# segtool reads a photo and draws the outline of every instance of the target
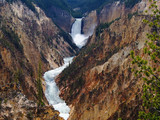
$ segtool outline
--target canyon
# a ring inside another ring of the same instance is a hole
[[[143,0],[130,9],[126,8],[125,9],[125,5],[117,2],[104,6],[102,10],[98,14],[97,11],[92,11],[83,21],[83,32],[87,34],[92,25],[100,24],[104,26],[98,26],[94,32],[94,33],[89,39],[87,44],[80,52],[75,58],[70,66],[62,72],[56,80],[60,90],[60,96],[70,105],[71,109],[69,120],[116,120],[119,118],[131,120],[135,120],[138,119],[138,112],[142,107],[142,98],[141,100],[142,92],[143,80],[135,76],[133,72],[132,73],[132,68],[136,68],[131,63],[132,59],[130,56],[130,51],[133,50],[145,57],[143,54],[143,50],[146,39],[147,39],[146,34],[150,32],[150,28],[144,22],[143,24],[143,19],[149,19],[149,16],[144,12],[148,9],[150,2]],[[158,8],[160,4],[158,0]]]
[[[70,57],[64,58],[64,64],[60,67],[56,68],[56,69],[45,72],[44,77],[44,78],[46,82],[46,88],[45,95],[50,105],[51,104],[54,108],[54,109],[59,111],[60,113],[60,115],[59,116],[64,118],[66,120],[69,118],[70,109],[67,105],[64,100],[62,100],[59,96],[59,92],[60,92],[56,84],[55,80],[58,75],[66,68],[71,64],[73,59],[74,59],[74,55],[73,57]],[[73,25],[72,24],[71,34],[73,41],[79,48],[83,47],[86,43],[89,36],[85,35],[81,33],[82,24],[82,20],[81,18],[77,18]]]
[[[58,1],[33,1],[28,3],[21,0],[2,0],[0,3],[0,119],[21,119],[26,120],[30,119],[51,120],[99,120],[117,120],[120,118],[128,120],[134,120],[138,119],[138,111],[142,109],[142,92],[143,80],[133,74],[132,69],[137,67],[131,64],[130,50],[134,50],[138,54],[149,60],[143,53],[143,49],[147,38],[146,34],[151,32],[150,27],[142,21],[145,19],[150,20],[150,15],[151,11],[145,12],[149,7],[150,4],[148,0],[138,0],[132,4],[127,5],[123,0],[108,1],[98,6],[96,10],[90,11],[90,9],[85,13],[83,18],[76,18],[72,17],[78,7],[72,10],[68,4],[62,0]],[[160,10],[160,0],[157,3]]]

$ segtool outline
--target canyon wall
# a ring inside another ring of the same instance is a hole
[[[144,9],[150,4],[144,0],[136,5],[131,9],[124,9],[123,4],[122,5],[123,10],[120,18],[113,21],[109,24],[106,24],[102,27],[98,26],[93,35],[89,38],[87,46],[83,48],[78,56],[74,58],[73,63],[66,69],[60,74],[56,81],[59,86],[61,92],[60,94],[63,99],[70,105],[71,111],[69,120],[85,120],[83,119],[92,120],[116,120],[119,118],[132,120],[136,120],[138,117],[138,112],[141,108],[142,104],[141,98],[142,92],[143,80],[138,77],[135,77],[134,73],[132,72],[132,68],[136,68],[131,63],[130,51],[133,50],[140,55],[144,57],[149,60],[148,58],[143,55],[143,50],[146,39],[147,39],[146,34],[150,32],[150,27],[144,23],[143,24],[143,19],[149,19],[151,18],[147,15],[142,14]],[[109,22],[113,18],[114,19],[119,16],[118,12],[110,18],[102,19],[98,20],[102,22],[106,20],[105,22]],[[115,8],[112,9],[108,8],[108,14],[115,10]],[[91,23],[87,24],[91,26]]]
[[[40,8],[35,5],[35,11],[34,12],[30,9],[23,3],[19,0],[14,2],[9,3],[5,1],[0,2],[0,94],[1,94],[0,98],[0,102],[2,105],[2,107],[0,103],[0,112],[4,113],[0,117],[5,118],[16,118],[16,113],[12,112],[15,110],[14,107],[17,106],[17,114],[20,113],[26,120],[26,113],[22,112],[25,111],[29,112],[27,108],[35,109],[31,112],[33,113],[37,111],[38,92],[37,81],[40,75],[42,77],[44,72],[57,67],[61,66],[63,63],[63,57],[67,57],[70,56],[75,55],[78,49],[74,43],[72,42],[72,38],[66,33],[58,28],[53,22],[50,18],[48,18],[45,14]],[[21,106],[19,102],[13,102],[18,100],[25,104],[27,100],[23,100],[26,99],[32,100],[33,104],[24,107],[24,105]],[[44,94],[42,94],[44,104],[48,105],[47,101],[45,98]],[[41,78],[43,89],[45,89],[45,81]],[[20,95],[24,93],[25,97],[21,96],[16,98],[15,97]],[[58,112],[55,112],[57,116],[58,118]]]
[[[47,16],[51,18],[58,27],[68,33],[70,33],[71,28],[73,23],[75,20],[72,16],[72,14],[71,16],[72,11],[71,7],[68,5],[66,0],[47,0],[47,3],[46,0],[34,0],[30,1],[30,0],[28,1],[33,2],[37,5],[44,11]]]
[[[137,4],[131,9],[126,7],[124,3],[119,1],[115,2],[109,3],[100,8],[89,13],[83,20],[83,25],[82,32],[87,35],[95,29],[97,25],[105,23],[107,23],[111,22],[116,19],[120,18],[125,15],[131,13],[129,14],[133,13],[131,14],[138,12],[140,14],[146,14],[145,11],[148,10],[148,11],[147,15],[148,14],[152,13],[152,11],[148,9],[150,5],[150,2],[147,0],[143,0]],[[158,1],[158,4],[160,4],[160,1]]]
[[[83,20],[82,18],[82,33],[86,35],[92,35],[96,26],[98,25],[98,18],[96,10],[94,11],[93,11],[87,15]]]
[[[60,28],[69,33],[71,32],[71,28],[73,23],[75,20],[71,15],[70,13],[65,10],[63,10],[57,7],[53,6],[52,7],[48,9],[47,13],[49,13],[47,15],[52,18],[52,19]]]
[[[125,8],[124,4],[123,4],[119,2],[112,2],[114,3],[110,3],[105,5],[101,8],[100,8],[97,10],[95,10],[88,14],[83,20],[84,25],[83,27],[83,31],[85,34],[89,34],[87,33],[92,30],[89,29],[92,28],[94,29],[98,24],[103,23],[111,22],[112,20],[116,20],[115,19],[120,17],[124,14]]]

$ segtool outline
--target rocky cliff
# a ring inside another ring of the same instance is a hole
[[[82,33],[86,35],[92,35],[94,31],[94,30],[98,24],[98,18],[96,10],[91,12],[83,19],[82,20],[83,25],[82,23],[83,26],[82,27]]]
[[[72,17],[70,13],[65,10],[58,8],[54,6],[50,7],[52,8],[49,8],[48,12],[48,16],[52,18],[53,20],[60,28],[69,33],[71,32],[71,28],[73,23],[75,20],[76,19]]]
[[[87,45],[74,60],[72,64],[62,72],[56,80],[60,88],[62,98],[71,106],[70,120],[116,120],[119,118],[126,120],[136,120],[138,116],[138,112],[141,108],[141,97],[143,81],[137,77],[135,77],[131,70],[134,67],[131,63],[130,51],[133,50],[140,54],[144,57],[142,53],[146,38],[146,33],[150,33],[150,28],[146,24],[142,23],[143,19],[149,19],[148,15],[143,15],[143,10],[149,5],[147,1],[143,1],[136,5],[131,9],[126,9],[123,7],[121,16],[117,19],[114,19],[120,15],[116,13],[110,18],[106,17],[107,23],[97,27],[97,28],[94,32],[93,36],[90,37]],[[110,13],[112,13],[116,9],[120,9],[114,7],[113,9],[109,8],[107,15],[101,15],[106,16]],[[98,20],[103,22],[103,19]],[[110,22],[113,18],[114,20]]]
[[[83,28],[83,32],[86,34],[88,34],[89,31],[91,31],[90,28],[95,28],[98,24],[103,23],[111,22],[112,20],[116,20],[115,19],[120,17],[123,16],[125,9],[125,7],[123,3],[120,3],[120,1],[116,2],[113,2],[112,4],[112,2],[105,5],[101,8],[100,8],[97,10],[95,10],[88,14],[83,20],[84,25]]]
[[[46,0],[48,1],[44,0],[31,0],[35,3],[41,8],[42,8],[44,12],[45,12],[47,16],[51,18],[57,26],[58,26],[66,32],[70,33],[71,28],[73,23],[75,20],[72,16],[71,14],[72,10],[69,6],[65,0]]]
[[[5,1],[0,1],[0,90],[0,103],[5,101],[10,100],[14,103],[14,97],[20,94],[16,95],[18,89],[20,89],[20,93],[26,95],[26,99],[32,100],[36,103],[38,99],[37,86],[37,80],[38,76],[42,76],[44,72],[52,68],[55,68],[63,64],[63,57],[71,56],[75,54],[78,49],[72,41],[71,37],[63,31],[58,28],[52,21],[51,19],[47,17],[43,11],[38,7],[34,5],[36,11],[33,11],[27,7],[24,3],[19,0],[14,2],[9,3]],[[19,105],[16,103],[11,105],[9,101],[9,108],[5,110],[14,110],[14,107]],[[7,111],[3,118],[13,117],[16,114],[7,114]],[[42,95],[45,103],[47,106],[47,102],[43,94]],[[43,87],[45,86],[45,82],[42,80]],[[23,110],[20,111],[23,116],[27,114],[23,114]],[[0,112],[3,112],[3,109],[0,108]],[[21,96],[16,99],[20,100]],[[34,105],[30,107],[35,107]],[[25,101],[22,103],[25,104]],[[3,104],[3,108],[5,105]],[[21,107],[18,108],[21,109]]]
[[[12,120],[45,120],[63,120],[63,118],[59,117],[59,112],[54,110],[55,109],[51,106],[50,106],[37,107],[37,105],[34,101],[28,100],[28,98],[23,94],[19,91],[18,90],[13,92],[13,89],[12,91],[10,87],[8,92],[7,90],[7,97],[6,95],[5,100],[2,101],[0,105],[0,119],[3,120],[7,119]]]
[[[126,7],[124,3],[119,1],[115,2],[110,2],[105,5],[102,7],[89,13],[83,20],[83,30],[81,30],[85,33],[83,34],[88,34],[94,30],[97,25],[104,23],[108,23],[118,18],[121,18],[119,17],[126,15],[124,14],[129,14],[129,12],[133,13],[138,12],[140,14],[145,14],[144,11],[147,10],[148,10],[150,3],[146,0],[142,0],[142,1],[135,5],[132,9],[127,7]],[[151,13],[150,9],[148,13]],[[92,31],[91,29],[92,27]]]

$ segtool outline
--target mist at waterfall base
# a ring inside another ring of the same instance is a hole
[[[78,20],[77,18],[73,25],[71,31],[71,35],[73,39],[73,42],[80,48],[82,48],[86,43],[89,36],[81,34],[82,20],[80,17]]]
[[[69,58],[64,58],[64,65],[60,67],[53,70],[52,70],[45,72],[44,77],[44,78],[46,82],[46,88],[45,95],[49,103],[49,104],[53,106],[56,111],[57,109],[60,113],[60,115],[59,116],[64,118],[66,120],[70,117],[69,116],[70,108],[66,105],[65,101],[60,98],[59,95],[60,92],[59,89],[56,84],[55,79],[72,61],[73,57],[67,57]],[[74,23],[72,27],[71,34],[72,37],[75,44],[80,48],[84,46],[86,44],[87,40],[88,37],[82,34],[81,35],[81,31],[82,19],[76,19],[76,21]]]

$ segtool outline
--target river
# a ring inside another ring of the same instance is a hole
[[[56,69],[45,72],[44,77],[44,78],[46,82],[46,88],[45,95],[49,103],[49,104],[53,106],[56,111],[57,109],[60,113],[60,116],[64,118],[66,120],[68,119],[69,115],[70,109],[65,102],[65,101],[60,98],[59,95],[60,92],[59,89],[56,84],[55,81],[56,76],[58,76],[69,64],[70,63],[72,62],[73,57],[67,57],[69,58],[64,58],[64,62],[63,66],[56,68]],[[80,19],[76,19],[76,20],[72,26],[71,33],[70,33],[72,37],[74,42],[79,48],[83,47],[86,43],[88,37],[82,34],[81,35],[82,19],[78,18]]]

